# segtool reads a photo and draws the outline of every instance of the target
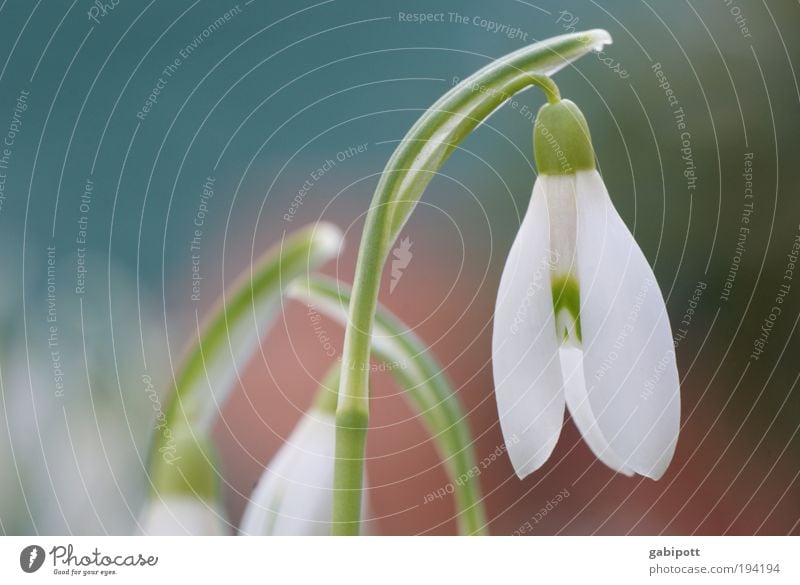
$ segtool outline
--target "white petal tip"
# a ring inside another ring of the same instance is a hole
[[[336,225],[326,222],[319,222],[314,229],[314,238],[315,244],[320,253],[327,257],[334,257],[339,255],[344,242],[343,233]]]
[[[642,471],[641,474],[642,476],[654,481],[657,481],[661,479],[666,471],[666,468],[658,470],[655,469],[653,470]]]
[[[661,458],[657,461],[648,469],[642,469],[636,470],[639,474],[655,481],[660,480],[666,473],[669,467],[673,457],[675,446],[675,441],[672,444]]]
[[[523,480],[530,475],[536,471],[540,466],[529,464],[519,465],[515,465],[512,459],[512,464],[515,473],[519,480]]]
[[[522,480],[541,468],[549,459],[555,449],[560,433],[560,428],[556,429],[551,428],[546,435],[547,439],[543,441],[543,435],[535,432],[526,433],[521,437],[514,435],[504,443],[511,463],[518,478]]]
[[[140,518],[141,533],[145,535],[157,536],[188,535],[223,535],[227,534],[222,515],[210,504],[190,497],[156,497],[147,500]]]

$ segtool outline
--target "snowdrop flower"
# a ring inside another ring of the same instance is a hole
[[[139,530],[145,535],[226,535],[230,533],[230,526],[226,520],[224,511],[217,502],[220,488],[216,479],[196,472],[205,468],[197,462],[207,461],[213,449],[211,445],[197,438],[191,441],[179,437],[180,455],[173,460],[172,454],[160,454],[164,466],[152,466],[153,472],[150,479],[153,485],[159,487],[149,493],[139,517]],[[164,469],[177,465],[177,473],[165,474]]]
[[[263,473],[244,512],[239,529],[240,535],[325,536],[330,535],[333,519],[333,472],[336,459],[335,451],[336,437],[336,406],[338,394],[340,368],[337,363],[321,383],[314,403],[302,418]],[[368,505],[362,507],[361,522],[365,522]]]
[[[680,424],[679,382],[673,343],[665,303],[648,262],[613,205],[597,169],[586,120],[575,104],[566,99],[542,106],[534,130],[535,158],[539,172],[528,209],[504,267],[496,303],[493,337],[493,371],[501,426],[511,461],[519,478],[523,478],[544,464],[553,451],[562,427],[565,403],[584,438],[595,455],[609,467],[626,475],[640,474],[657,480],[665,473],[674,452]]]
[[[141,533],[147,535],[191,535],[204,536],[225,535],[229,533],[223,514],[215,508],[214,504],[189,496],[170,495],[161,496],[153,495],[147,501],[140,517]]]
[[[336,422],[335,415],[340,368],[336,366],[322,383],[314,403],[305,414],[261,476],[243,516],[239,531],[243,535],[295,535],[310,536],[331,534],[332,520]],[[366,519],[366,504],[362,509],[362,522]]]
[[[329,535],[331,529],[333,476],[334,470],[335,414],[312,408],[303,417],[277,454],[260,479],[252,495],[241,522],[240,533],[244,535]]]

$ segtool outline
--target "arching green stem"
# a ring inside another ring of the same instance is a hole
[[[489,64],[451,89],[420,117],[391,156],[378,183],[366,221],[358,256],[343,352],[343,367],[337,411],[336,466],[334,478],[334,533],[339,534],[359,534],[365,439],[369,418],[368,385],[370,342],[383,266],[391,246],[422,193],[439,168],[462,140],[498,107],[519,91],[532,85],[546,86],[549,101],[557,100],[557,93],[543,79],[593,49],[598,49],[610,41],[609,34],[601,29],[555,37],[521,49]]]
[[[154,495],[182,495],[211,502],[217,498],[217,471],[209,437],[211,426],[237,378],[237,374],[254,354],[260,339],[279,310],[283,292],[292,280],[314,270],[338,254],[342,239],[340,231],[330,224],[315,224],[290,236],[266,252],[237,281],[222,298],[190,348],[166,400],[165,408],[156,421],[148,464],[148,470]]]
[[[383,361],[425,423],[444,465],[454,496],[459,534],[476,535],[486,534],[486,519],[477,474],[477,462],[467,418],[455,392],[442,367],[432,356],[425,343],[386,309],[379,306],[376,315],[372,347],[377,357]],[[325,277],[312,277],[307,280],[298,278],[287,292],[287,296],[303,301],[315,310],[328,315],[343,325],[347,323],[347,308],[351,299],[349,287],[342,283]],[[332,388],[330,380],[321,385],[320,394],[330,405],[330,393],[323,388]]]

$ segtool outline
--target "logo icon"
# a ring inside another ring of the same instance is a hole
[[[407,235],[402,241],[401,239],[399,246],[394,249],[392,253],[395,259],[392,261],[391,274],[392,278],[390,284],[390,295],[394,290],[403,274],[403,272],[409,265],[413,257],[411,250],[413,243]]]
[[[27,573],[33,573],[40,569],[45,560],[45,552],[43,548],[37,545],[29,545],[23,549],[20,555],[20,565],[22,570]]]

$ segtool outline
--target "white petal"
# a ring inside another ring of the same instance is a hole
[[[566,404],[576,425],[595,456],[608,466],[618,472],[631,476],[635,473],[611,450],[608,442],[599,428],[588,398],[584,377],[583,362],[583,350],[573,347],[562,347],[560,351],[560,358],[565,381],[564,385],[565,389]]]
[[[638,245],[613,206],[600,176],[596,171],[577,172],[577,208],[578,212],[577,259],[579,278],[584,375],[590,403],[599,430],[608,442],[612,451],[637,473],[657,479],[666,471],[675,449],[680,421],[679,381],[671,332],[664,301],[652,270]]]
[[[304,416],[261,477],[243,516],[240,528],[241,534],[254,535],[329,535],[331,530],[332,501],[335,443],[335,420],[333,415],[313,410]]]
[[[495,310],[492,345],[494,384],[502,432],[511,461],[518,476],[522,478],[539,468],[550,456],[555,446],[563,423],[564,401],[550,281],[551,261],[547,207],[545,193],[551,177],[539,176],[534,187],[529,207],[506,262],[500,283]]]
[[[146,503],[140,519],[142,534],[154,536],[191,535],[205,535],[212,536],[229,534],[223,515],[210,504],[195,498],[180,496],[151,496]]]

